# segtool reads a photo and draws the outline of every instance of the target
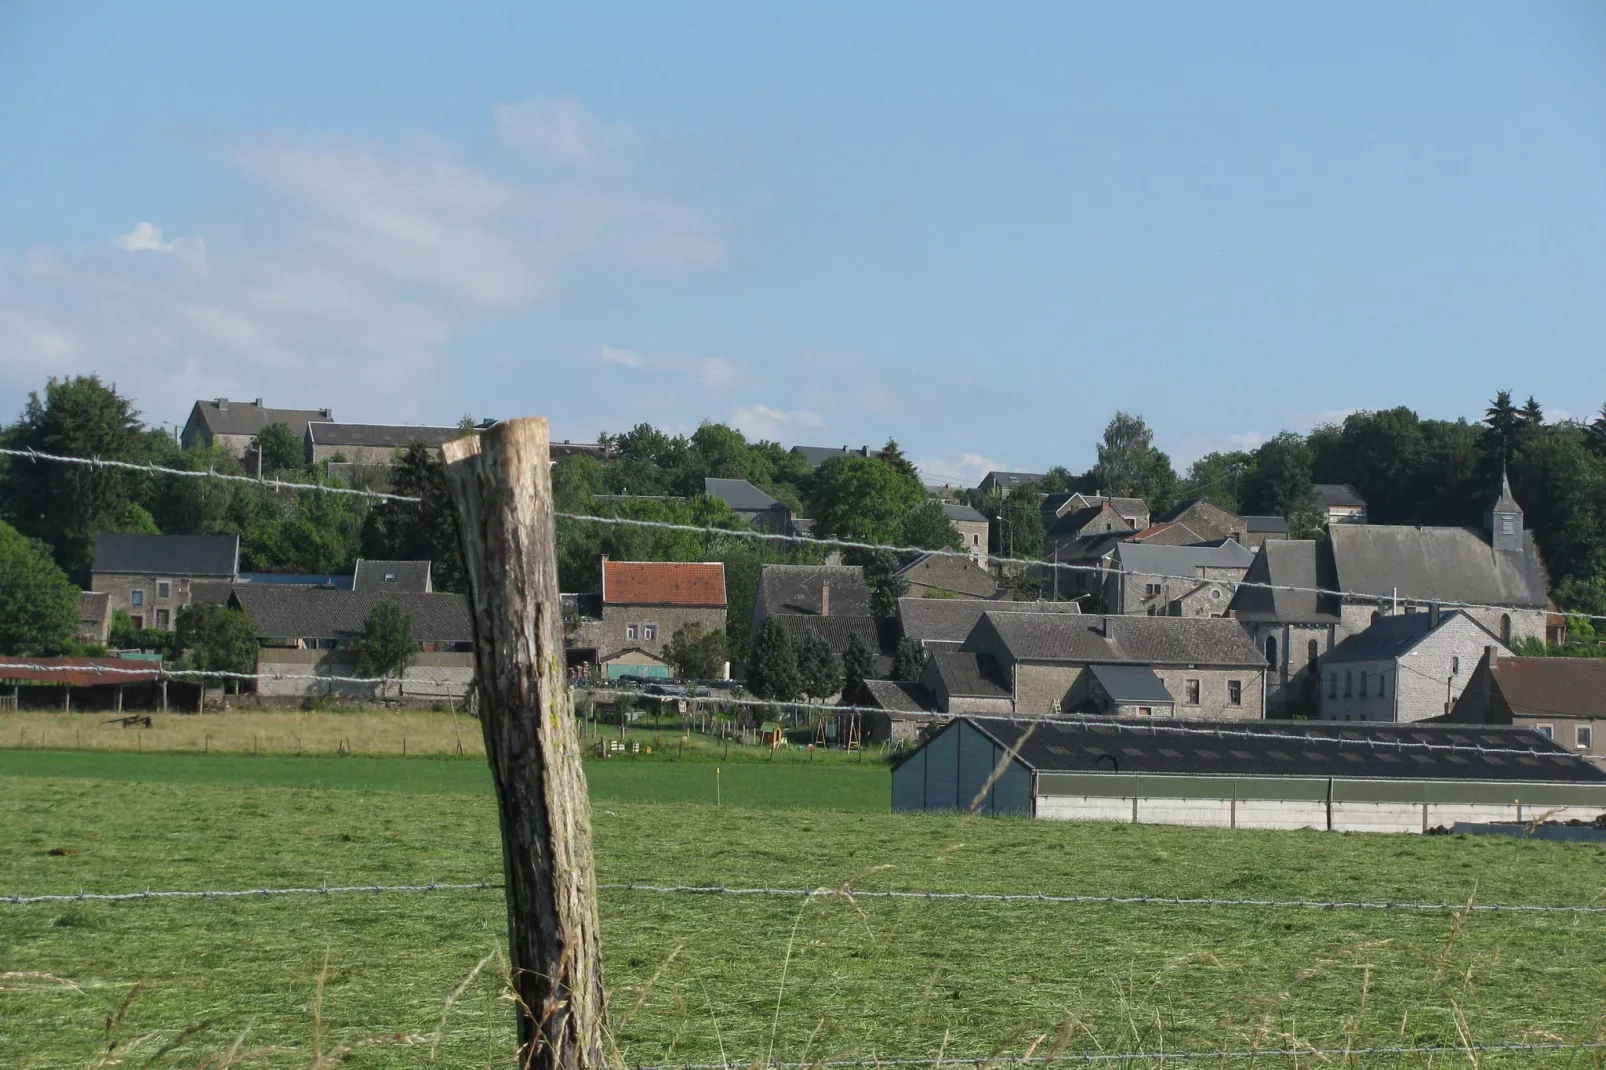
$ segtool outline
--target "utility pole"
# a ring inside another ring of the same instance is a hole
[[[446,480],[455,508],[470,597],[481,720],[499,811],[520,1070],[602,1070],[604,1064],[605,1010],[589,804],[576,723],[564,673],[563,626],[557,574],[548,421],[524,417],[443,444]]]

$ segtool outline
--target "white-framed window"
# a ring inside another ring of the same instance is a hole
[[[165,599],[170,597],[171,593],[171,585],[169,581],[158,581],[156,585],[156,596],[160,599]]]
[[[642,630],[641,638],[644,640],[656,640],[658,633],[658,625],[655,623],[645,623],[641,626]]]
[[[1148,717],[1152,716],[1152,708],[1147,706],[1140,706],[1137,710],[1137,715],[1141,717]]]
[[[131,606],[144,606],[145,591],[141,589],[136,589],[131,592]]]
[[[635,623],[628,623],[626,626],[626,638],[629,640],[637,640],[639,637],[639,626]]]
[[[1592,725],[1588,724],[1577,724],[1576,729],[1575,743],[1578,749],[1589,750],[1592,746]]]
[[[1200,705],[1201,689],[1200,681],[1197,679],[1187,679],[1185,682],[1185,705]]]
[[[1554,726],[1551,724],[1539,724],[1534,727],[1538,733],[1548,739],[1554,739]]]
[[[1228,706],[1238,706],[1242,705],[1242,681],[1229,679],[1226,686]]]

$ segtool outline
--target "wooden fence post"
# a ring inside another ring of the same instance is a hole
[[[599,930],[589,806],[576,725],[566,684],[551,491],[548,424],[545,418],[523,418],[444,444],[446,481],[456,512],[471,604],[481,723],[498,801],[521,1066],[525,1070],[602,1070],[605,1028]]]

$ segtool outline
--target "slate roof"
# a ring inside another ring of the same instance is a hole
[[[978,487],[995,486],[1008,490],[1021,485],[1039,483],[1047,476],[1042,473],[990,471],[983,478]]]
[[[991,698],[1010,699],[1013,692],[994,658],[991,654],[955,651],[951,652],[934,652],[929,656],[949,695],[970,698]]]
[[[1225,507],[1207,497],[1199,496],[1179,502],[1158,519],[1162,522],[1172,522],[1177,520],[1193,508],[1202,504],[1211,506],[1231,516],[1238,516]]]
[[[988,523],[988,518],[977,510],[968,505],[953,503],[942,503],[943,516],[950,521],[976,523]]]
[[[1150,512],[1147,502],[1140,498],[1070,492],[1059,492],[1045,496],[1042,504],[1045,511],[1052,510],[1056,515],[1066,511],[1066,506],[1074,500],[1078,502],[1071,509],[1096,508],[1107,502],[1117,514],[1125,518],[1147,516]]]
[[[602,603],[621,605],[671,605],[701,607],[724,607],[726,603],[725,573],[723,563],[633,562],[606,560],[602,562]]]
[[[1335,591],[1336,583],[1329,556],[1320,553],[1314,540],[1270,540],[1262,544],[1244,577],[1244,583],[1256,583]],[[1340,602],[1337,597],[1292,591],[1239,586],[1229,607],[1240,620],[1288,623],[1331,624],[1340,620]]]
[[[1522,552],[1495,551],[1481,531],[1467,528],[1332,524],[1326,544],[1332,556],[1338,588],[1346,593],[1388,598],[1395,594],[1416,601],[1466,602],[1541,609],[1548,605],[1546,576],[1530,531],[1525,531]]]
[[[80,621],[84,623],[98,623],[107,619],[108,615],[109,594],[84,591],[78,594],[78,613]]]
[[[831,588],[829,614],[833,616],[870,615],[870,592],[861,568],[852,566],[796,565],[765,564],[762,569],[760,582],[763,592],[765,613],[770,616],[796,614],[818,615],[821,610],[821,588],[828,582]]]
[[[1313,491],[1318,502],[1324,507],[1345,507],[1358,508],[1366,506],[1366,502],[1353,487],[1347,484],[1314,484]]]
[[[1115,547],[1115,560],[1119,567],[1134,572],[1168,577],[1185,578],[1197,577],[1201,568],[1224,569],[1247,569],[1254,560],[1256,554],[1231,539],[1215,545],[1171,545],[1147,542],[1123,542]]]
[[[331,409],[306,410],[270,408],[260,405],[260,399],[252,403],[244,403],[227,399],[196,400],[191,419],[197,418],[213,434],[255,436],[272,424],[286,424],[300,437],[304,437],[308,422],[331,420]]]
[[[822,637],[833,653],[840,655],[845,652],[852,637],[857,634],[871,650],[883,655],[890,648],[884,640],[883,627],[874,617],[867,615],[838,615],[833,611],[831,616],[784,614],[773,617],[795,645],[810,637]],[[892,661],[883,657],[878,658],[876,675],[884,675],[890,672]]]
[[[899,615],[902,635],[928,643],[962,644],[985,612],[1016,613],[1050,613],[1080,615],[1080,606],[1075,602],[1058,602],[1040,601],[1014,602],[989,599],[937,599],[907,597],[899,599]]]
[[[1015,660],[1085,663],[1127,663],[1219,666],[1252,669],[1264,669],[1265,659],[1241,624],[1229,618],[1120,616],[1085,617],[1053,614],[986,613],[961,649],[983,651],[989,648],[993,634]]]
[[[1059,542],[1047,557],[1062,563],[1084,563],[1100,560],[1113,546],[1130,540],[1136,534],[1129,530],[1082,535]]]
[[[844,446],[840,447],[799,446],[793,446],[790,452],[800,455],[811,467],[817,467],[826,461],[838,457],[879,457],[882,451],[872,450],[866,446],[855,449]]]
[[[1527,729],[1483,726],[1412,725],[1281,721],[1263,721],[1243,730],[1214,721],[1123,719],[1065,721],[1045,718],[960,718],[1009,749],[1018,748],[1021,763],[1038,772],[1110,772],[1113,757],[1121,773],[1278,777],[1326,777],[1460,781],[1473,780],[1606,783],[1606,771]],[[1385,745],[1404,742],[1540,751],[1540,757],[1438,751]],[[1168,726],[1219,732],[1219,738],[1168,730]]]
[[[1289,534],[1288,519],[1278,516],[1252,515],[1245,515],[1241,517],[1245,523],[1246,531],[1250,533],[1283,534]]]
[[[1045,533],[1049,537],[1071,537],[1079,535],[1084,528],[1104,512],[1104,507],[1100,505],[1075,509],[1052,519]],[[1125,519],[1117,515],[1117,519]]]
[[[742,479],[708,477],[704,478],[704,493],[725,502],[732,509],[739,512],[754,512],[786,507],[772,496],[747,480]]]
[[[219,577],[232,578],[237,574],[239,537],[235,535],[166,535],[103,533],[97,536],[91,572],[108,573]]]
[[[406,449],[416,442],[422,442],[426,447],[437,448],[464,433],[457,427],[344,423],[313,421],[307,425],[307,434],[314,446],[340,446]]]
[[[1430,634],[1463,614],[1456,612],[1441,614],[1436,624],[1431,613],[1419,612],[1380,617],[1363,631],[1347,637],[1322,658],[1322,664],[1364,661],[1392,660],[1406,655]],[[1467,617],[1485,633],[1491,645],[1500,641],[1471,618]]]
[[[936,706],[927,690],[921,683],[887,680],[866,680],[863,685],[867,693],[868,704],[890,711],[916,713],[931,712]]]
[[[229,603],[245,611],[254,623],[259,638],[279,640],[312,638],[349,639],[362,636],[366,619],[379,603],[393,603],[411,619],[413,638],[421,642],[469,642],[473,635],[468,602],[463,595],[443,593],[417,594],[363,592],[269,586],[243,585],[234,587]]]
[[[1089,670],[1115,705],[1173,706],[1176,701],[1161,681],[1148,666],[1128,665],[1096,664]]]
[[[1515,499],[1510,486],[1508,475],[1503,470],[1502,475],[1502,483],[1500,496],[1490,510],[1493,513],[1522,513],[1521,507]]]
[[[1594,718],[1606,717],[1606,658],[1547,658],[1501,657],[1496,659],[1493,674],[1494,685],[1513,714],[1527,717],[1560,716]]]
[[[431,562],[427,560],[392,560],[358,559],[354,569],[352,589],[360,592],[375,591],[399,591],[413,593],[424,593],[431,590]]]

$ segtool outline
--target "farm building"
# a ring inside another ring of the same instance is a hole
[[[1536,732],[1512,728],[1261,722],[1250,727],[1179,721],[959,717],[893,768],[892,810],[968,810],[980,796],[979,812],[1054,819],[1279,829],[1310,828],[1343,831],[1417,832],[1457,822],[1521,821],[1545,813],[1550,820],[1593,819],[1606,813],[1606,772]]]

